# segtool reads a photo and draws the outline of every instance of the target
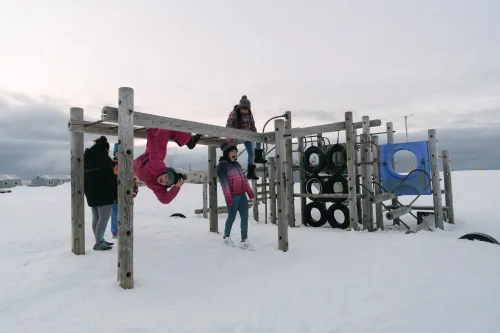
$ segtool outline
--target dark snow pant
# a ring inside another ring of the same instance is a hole
[[[248,236],[248,210],[249,208],[246,193],[238,194],[232,195],[233,204],[228,206],[228,216],[225,225],[224,236],[229,237],[231,232],[232,226],[235,220],[237,213],[241,214],[240,215],[241,221],[241,239],[246,240]]]
[[[112,205],[105,205],[103,206],[91,207],[93,220],[92,221],[92,228],[94,233],[95,239],[95,244],[98,245],[104,241],[104,234],[109,220],[112,212]]]

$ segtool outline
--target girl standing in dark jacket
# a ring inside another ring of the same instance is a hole
[[[92,208],[92,214],[93,218],[92,227],[95,237],[95,244],[93,249],[97,251],[110,250],[113,244],[104,240],[104,235],[108,221],[111,215],[113,202],[117,199],[117,179],[114,173],[114,165],[109,155],[109,150],[110,146],[105,136],[102,136],[94,141],[94,145],[90,148],[86,149],[84,155],[84,191],[87,201],[88,206]]]

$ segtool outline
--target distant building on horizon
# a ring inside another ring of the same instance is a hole
[[[0,175],[0,188],[12,188],[18,186],[22,186],[22,179],[20,178],[16,175]]]
[[[54,187],[71,181],[71,177],[67,175],[40,175],[42,176],[37,176],[31,180],[31,184],[28,186],[35,187],[45,186],[48,187]]]

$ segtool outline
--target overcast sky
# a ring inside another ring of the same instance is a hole
[[[134,87],[136,109],[149,113],[224,125],[228,113],[244,93],[249,97],[259,130],[269,117],[291,109],[295,127],[342,120],[346,110],[353,110],[358,121],[363,115],[394,122],[398,141],[404,140],[404,114],[414,114],[407,120],[411,139],[425,139],[427,128],[438,128],[439,148],[451,150],[454,169],[500,168],[499,132],[500,124],[500,1],[431,0],[357,0],[341,1],[321,0],[225,1],[221,0],[147,1],[66,1],[59,0],[41,1],[3,0],[0,5],[2,16],[0,23],[0,173],[15,173],[28,179],[40,173],[69,173],[69,150],[67,124],[70,106],[84,107],[87,119],[97,119],[103,105],[116,105],[119,86]],[[168,163],[205,166],[206,162],[206,147],[193,150],[169,148]],[[136,155],[144,149],[137,147]]]

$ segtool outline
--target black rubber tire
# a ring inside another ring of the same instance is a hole
[[[317,182],[318,183],[320,184],[320,193],[318,194],[324,194],[325,185],[323,179],[319,176],[313,176],[306,179],[305,189],[307,194],[312,194],[311,190],[312,190],[313,183]],[[328,201],[328,199],[320,198],[309,198],[310,200],[319,202],[323,202]]]
[[[326,224],[327,222],[327,211],[325,207],[322,203],[313,201],[309,203],[305,206],[303,214],[304,214],[303,218],[304,218],[305,225],[313,227],[320,227]],[[315,209],[314,208],[318,209],[320,211],[321,215],[320,220],[318,221],[314,220],[311,215],[312,209]]]
[[[341,203],[334,203],[328,208],[327,213],[327,218],[328,222],[332,228],[336,228],[345,229],[349,227],[350,225],[350,219],[349,208],[345,205]],[[334,214],[336,210],[341,210],[344,215],[344,222],[340,223],[337,221]]]
[[[333,146],[328,149],[325,155],[326,165],[327,168],[335,174],[338,173],[345,173],[347,169],[347,157],[346,150],[344,146],[340,144],[334,144]],[[344,160],[343,164],[338,165],[333,162],[333,157],[335,153],[341,153]]]
[[[460,237],[459,239],[464,239],[474,241],[472,240],[476,240],[490,243],[500,245],[500,244],[497,240],[490,236],[486,234],[482,233],[469,233]]]
[[[170,216],[172,217],[177,217],[186,218],[186,216],[184,214],[180,213],[175,213]]]
[[[340,174],[335,174],[331,176],[324,183],[324,191],[323,193],[327,194],[331,194],[335,193],[333,189],[335,183],[340,182],[342,185],[342,193],[347,195],[348,191],[348,182],[346,178]],[[328,201],[335,202],[342,202],[347,200],[349,198],[330,198],[332,199],[328,199]]]
[[[317,174],[322,171],[325,167],[325,156],[323,150],[320,148],[316,146],[310,146],[305,150],[304,154],[303,163],[305,170],[311,173],[316,174]],[[314,154],[317,154],[319,160],[317,165],[315,166],[310,166],[309,163],[310,156]]]

